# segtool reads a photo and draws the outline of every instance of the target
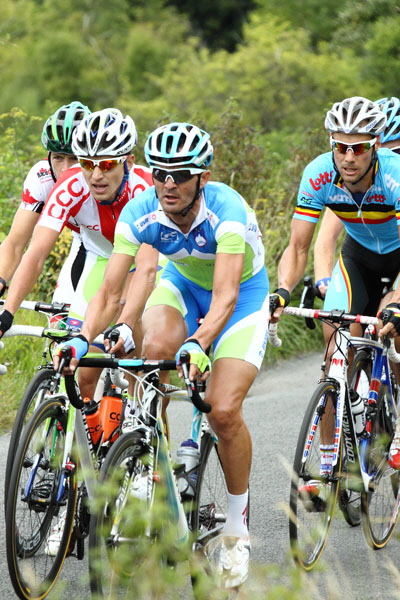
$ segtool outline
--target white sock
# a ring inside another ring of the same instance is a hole
[[[244,494],[234,495],[227,492],[228,502],[228,512],[227,519],[224,526],[223,531],[225,535],[229,535],[235,537],[239,537],[243,539],[248,539],[247,515],[248,495],[248,489]]]

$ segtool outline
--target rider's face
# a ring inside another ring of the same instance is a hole
[[[103,172],[98,165],[94,167],[93,171],[82,168],[83,174],[93,196],[98,202],[109,202],[114,199],[121,185],[124,174],[124,163],[120,162],[116,167],[108,171]],[[134,155],[127,156],[126,162],[129,170],[132,168],[134,161]],[[96,156],[94,157],[90,157],[90,160],[96,161],[107,160],[107,157],[101,156]]]
[[[361,142],[368,142],[374,138],[367,134],[355,134],[333,133],[332,140],[343,142],[350,145],[349,149],[344,154],[335,149],[333,149],[335,163],[340,174],[344,182],[350,184],[357,181],[366,171],[371,163],[374,150],[379,148],[379,140],[368,150],[357,155],[351,148],[351,144],[357,144]],[[369,180],[371,174],[367,172],[366,176]]]
[[[200,189],[202,189],[209,179],[210,175],[210,171],[205,171],[200,174],[194,174],[189,180],[182,183],[175,183],[172,177],[167,177],[164,183],[159,181],[153,176],[153,180],[157,195],[164,212],[171,216],[180,214],[192,202],[197,191],[198,182],[200,176]]]
[[[74,155],[55,152],[50,152],[50,160],[53,172],[56,179],[57,180],[63,172],[77,163],[77,159]]]

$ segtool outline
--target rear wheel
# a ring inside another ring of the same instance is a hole
[[[17,596],[24,599],[42,598],[49,593],[59,575],[67,552],[73,525],[76,497],[76,485],[75,470],[71,460],[68,476],[64,477],[63,455],[64,451],[67,419],[63,403],[58,400],[48,400],[39,406],[26,426],[20,442],[14,466],[10,478],[9,495],[6,513],[6,548],[9,574]]]
[[[295,562],[306,570],[311,570],[317,562],[321,555],[325,545],[333,517],[339,486],[338,481],[341,459],[339,455],[336,466],[330,476],[321,476],[321,444],[333,444],[333,438],[337,397],[336,387],[331,383],[327,381],[319,384],[312,397],[306,411],[300,432],[296,449],[291,482],[289,527],[291,551]]]
[[[370,477],[369,488],[368,492],[362,494],[362,521],[364,533],[368,543],[372,548],[377,549],[384,547],[392,535],[398,519],[400,503],[400,472],[392,469],[387,462],[395,425],[395,420],[389,408],[389,399],[387,386],[381,384],[378,395],[377,406],[377,411],[373,419],[371,435],[367,443],[365,460],[367,472]]]

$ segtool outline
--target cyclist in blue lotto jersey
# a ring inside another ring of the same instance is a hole
[[[240,585],[247,577],[250,545],[246,519],[252,448],[250,434],[242,416],[242,403],[254,380],[263,360],[267,336],[268,308],[268,280],[264,262],[264,248],[254,212],[236,191],[224,184],[210,181],[209,166],[214,155],[209,134],[189,123],[171,123],[155,130],[149,137],[145,146],[146,159],[152,170],[154,187],[144,191],[136,201],[128,203],[121,213],[116,229],[115,244],[102,286],[89,305],[81,333],[89,341],[108,324],[120,295],[124,278],[142,243],[153,246],[169,259],[157,286],[150,296],[142,319],[144,332],[143,354],[150,359],[172,359],[186,348],[190,354],[190,378],[206,378],[212,366],[205,398],[212,406],[209,421],[219,440],[219,449],[228,489],[228,516],[222,540],[219,567],[223,585],[228,588]],[[133,347],[130,330],[142,313],[144,303],[139,291],[131,286],[118,330],[126,346]],[[208,357],[205,350],[212,346],[212,362]]]
[[[279,319],[281,307],[290,301],[290,292],[303,276],[307,261],[308,253],[317,221],[324,207],[329,207],[341,220],[347,233],[339,259],[333,270],[324,305],[325,310],[341,309],[354,314],[376,315],[383,291],[382,277],[386,277],[390,285],[394,284],[399,274],[400,248],[398,225],[400,213],[400,162],[397,155],[390,150],[380,148],[379,136],[385,128],[386,116],[377,104],[362,97],[353,97],[334,104],[326,114],[325,125],[330,134],[331,152],[320,155],[305,168],[300,185],[296,207],[292,222],[290,242],[283,254],[278,269],[279,288],[271,298],[271,309],[273,321]],[[387,307],[390,315],[390,322],[382,331],[393,331],[394,335],[400,332],[400,290],[398,287]],[[322,469],[327,476],[330,472],[330,457],[334,451],[328,437],[324,441]],[[320,482],[310,482],[310,492],[324,487]]]
[[[322,296],[325,297],[335,261],[335,253],[337,240],[343,229],[343,224],[339,217],[329,209],[324,214],[314,247],[314,268],[316,284]],[[400,162],[400,99],[396,97],[390,98],[383,98],[376,101],[387,118],[384,131],[380,134],[380,148],[388,148],[399,155]]]

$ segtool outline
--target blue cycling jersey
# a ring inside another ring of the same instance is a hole
[[[344,186],[341,178],[334,168],[332,152],[322,154],[308,164],[303,173],[297,200],[297,205],[293,218],[316,223],[324,207],[329,207],[341,220],[348,234],[361,245],[378,254],[386,254],[400,247],[398,227],[400,223],[400,156],[387,149],[379,149],[377,153],[378,159],[374,169],[373,183],[360,201],[353,198],[351,194]]]
[[[170,259],[181,275],[205,289],[211,290],[212,286],[216,253],[244,254],[244,266],[241,282],[247,280],[264,268],[264,249],[260,232],[254,212],[237,192],[225,184],[210,181],[203,189],[200,199],[200,208],[189,232],[184,234],[176,224],[168,218],[162,209],[155,192],[155,188],[149,188],[124,207],[119,218],[115,232],[114,252],[135,256],[141,244],[148,243]]]

